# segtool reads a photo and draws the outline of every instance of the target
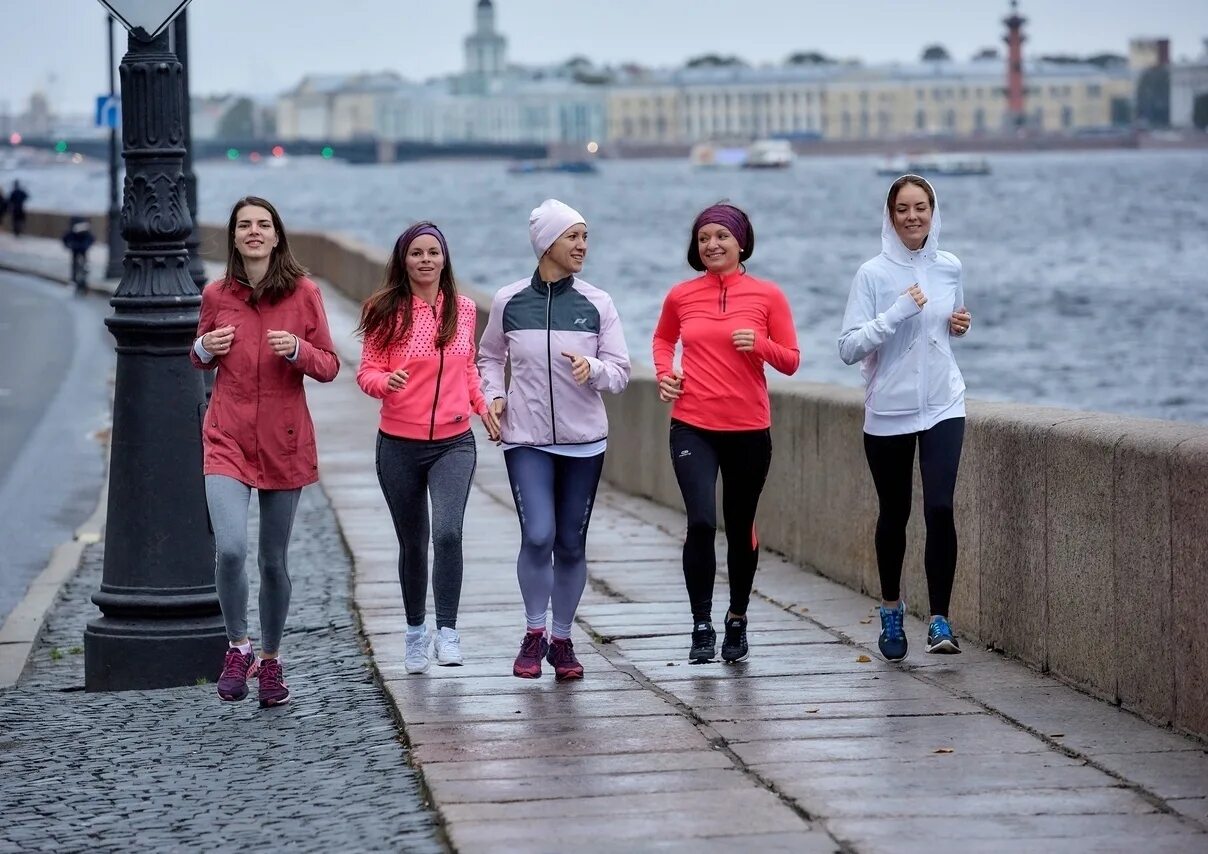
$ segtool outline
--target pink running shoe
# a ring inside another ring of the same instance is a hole
[[[549,649],[549,645],[543,630],[532,630],[525,633],[521,646],[520,651],[514,662],[513,675],[517,677],[530,679],[540,677],[542,671],[541,660]]]
[[[262,708],[274,707],[288,703],[292,697],[283,676],[283,669],[279,659],[262,659],[259,666],[259,703]]]
[[[554,666],[556,681],[582,679],[584,674],[583,667],[575,655],[571,639],[555,639],[550,642],[547,658],[550,664]]]
[[[225,656],[223,668],[217,683],[217,693],[223,701],[240,701],[246,698],[248,691],[246,681],[256,675],[259,669],[258,660],[253,653],[244,654],[237,647],[229,647]]]

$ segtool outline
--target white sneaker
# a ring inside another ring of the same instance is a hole
[[[448,627],[442,627],[434,636],[433,646],[437,664],[444,666],[459,666],[463,664],[463,657],[460,647],[460,638],[458,633],[455,629]]]
[[[404,664],[406,672],[410,674],[421,674],[427,672],[430,664],[429,653],[429,646],[430,638],[426,625],[419,631],[407,630],[405,637],[406,647]]]

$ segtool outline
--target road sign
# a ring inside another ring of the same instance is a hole
[[[116,129],[121,126],[121,101],[118,95],[97,95],[95,110],[95,126]]]
[[[150,41],[157,37],[188,4],[191,0],[99,0],[122,24],[131,34],[141,41]]]

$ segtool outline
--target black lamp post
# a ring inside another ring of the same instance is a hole
[[[205,503],[201,448],[202,378],[187,359],[198,321],[200,295],[189,274],[185,241],[191,231],[183,171],[185,135],[183,69],[171,49],[167,29],[154,36],[133,28],[120,69],[123,108],[123,154],[126,164],[121,225],[127,244],[123,272],[106,324],[116,340],[117,365],[103,577],[100,590],[91,597],[103,613],[85,629],[85,688],[91,691],[179,686],[215,677],[227,644],[214,583],[214,546]]]
[[[118,279],[122,276],[125,245],[121,235],[120,208],[118,192],[118,164],[117,127],[111,127],[109,133],[109,205],[107,223],[108,260],[105,275],[105,279]],[[114,19],[112,15],[107,15],[108,63],[109,95],[111,99],[116,95],[115,72]]]

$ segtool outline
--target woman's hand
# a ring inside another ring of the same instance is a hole
[[[577,384],[582,385],[590,378],[591,369],[590,364],[585,357],[577,354],[564,351],[560,354],[570,360],[571,366],[572,376]]]
[[[390,374],[387,381],[387,388],[388,392],[394,392],[405,388],[410,373],[400,368]]]
[[[904,292],[912,298],[920,309],[927,303],[927,297],[917,283],[912,285]]]
[[[751,352],[755,349],[756,334],[753,329],[737,329],[732,334],[732,341],[736,349],[740,352]]]
[[[497,444],[501,444],[501,423],[504,412],[506,408],[506,399],[501,396],[492,400],[488,407],[488,413],[483,418],[489,436]],[[494,425],[494,435],[490,434]]]
[[[494,442],[499,443],[501,438],[500,429],[500,419],[493,406],[488,406],[487,411],[480,416],[487,433],[489,439]]]
[[[958,336],[962,336],[969,330],[971,323],[971,316],[966,307],[962,306],[957,309],[950,317],[950,334]]]
[[[213,330],[203,335],[201,340],[202,346],[209,354],[216,356],[226,355],[230,350],[233,342],[235,330],[235,326],[225,326]]]
[[[278,356],[288,358],[294,355],[298,347],[298,339],[294,334],[286,331],[274,330],[267,331],[267,340],[270,347]]]
[[[679,374],[669,374],[660,379],[658,388],[660,400],[664,402],[672,402],[682,396],[683,376]]]

